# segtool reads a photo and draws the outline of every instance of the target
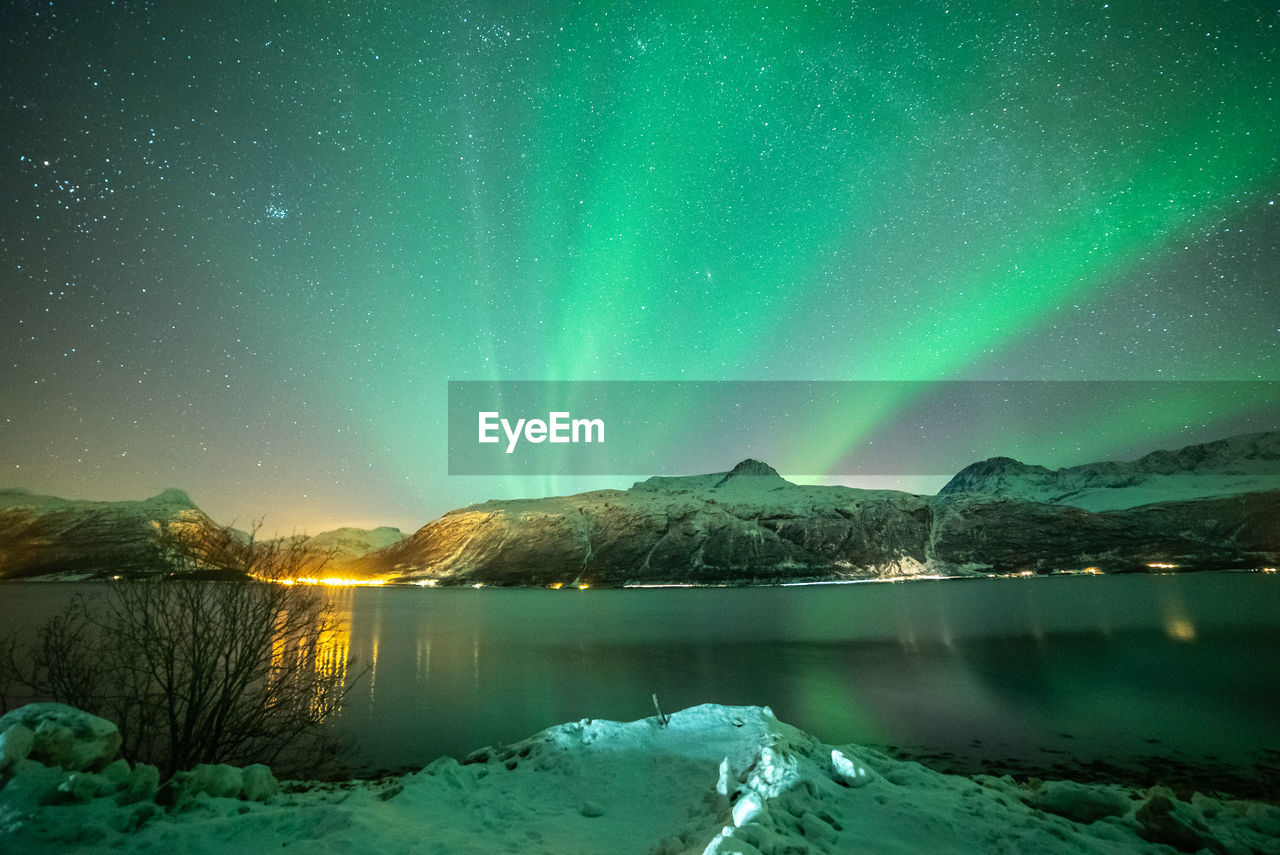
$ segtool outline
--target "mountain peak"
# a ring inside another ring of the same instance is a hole
[[[160,493],[146,500],[150,504],[164,505],[169,506],[196,507],[186,491],[176,488],[166,488]]]
[[[1010,457],[998,456],[971,464],[955,475],[939,492],[940,496],[972,492],[994,494],[1004,492],[1017,492],[1017,486],[1027,481],[1039,483],[1051,474],[1049,470],[1041,466],[1029,465]]]
[[[728,474],[728,476],[737,476],[741,475],[756,476],[771,476],[780,477],[776,470],[764,462],[749,458],[747,458],[738,463]]]
[[[742,478],[764,478],[776,480],[779,482],[786,483],[775,469],[767,464],[757,460],[748,458],[739,463],[713,486],[718,488]],[[760,484],[754,481],[747,483]]]

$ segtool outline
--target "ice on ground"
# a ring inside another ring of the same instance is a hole
[[[830,746],[776,719],[768,708],[704,705],[674,713],[665,726],[653,717],[632,722],[587,720],[556,726],[519,743],[480,750],[463,763],[444,757],[412,775],[376,782],[293,785],[280,792],[266,767],[200,766],[158,787],[153,768],[116,761],[94,772],[75,771],[22,756],[0,771],[0,852],[86,852],[231,853],[277,851],[301,845],[308,851],[356,853],[660,853],[1056,853],[1280,852],[1280,807],[1197,794],[1187,802],[1163,787],[1140,790],[1065,781],[1018,783],[1009,778],[948,776],[856,745]],[[28,741],[19,729],[14,745]]]

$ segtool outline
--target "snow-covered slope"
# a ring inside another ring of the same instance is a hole
[[[351,527],[345,527],[324,532],[307,538],[304,542],[308,548],[334,553],[336,558],[347,560],[364,555],[372,551],[388,547],[403,539],[404,535],[399,528],[384,526],[373,529],[363,529]]]
[[[154,536],[161,526],[176,523],[189,527],[219,527],[181,490],[171,488],[142,501],[84,501],[34,494],[24,489],[0,489],[0,580],[48,575],[58,578],[79,578],[125,574],[150,574],[165,569],[155,549]],[[399,529],[385,526],[370,530],[347,527],[312,536],[298,535],[291,538],[317,557],[315,570],[326,575],[349,573],[353,562],[372,552],[392,546],[405,537]]]
[[[743,584],[1081,570],[1140,571],[1173,564],[1187,570],[1274,566],[1280,559],[1280,489],[1258,491],[1273,481],[1280,488],[1280,434],[1259,434],[1150,455],[1132,463],[1106,463],[1055,472],[1001,457],[967,467],[935,498],[896,492],[792,484],[763,462],[746,460],[727,473],[651,478],[630,488],[527,500],[492,501],[448,513],[397,544],[357,563],[366,574],[443,584],[568,585],[673,584]]]
[[[47,752],[52,730],[40,740],[41,715],[9,714],[32,725],[0,735],[0,851],[32,853],[256,853],[288,851],[363,853],[527,853],[531,855],[782,853],[971,855],[975,853],[1057,853],[1280,852],[1280,807],[1201,795],[1181,798],[1163,787],[1135,790],[1114,785],[947,775],[855,745],[832,746],[775,719],[768,708],[703,705],[675,713],[664,726],[656,717],[626,723],[591,720],[559,725],[517,744],[478,752],[467,765],[444,757],[415,774],[373,783],[288,788],[281,794],[263,767],[200,766],[159,788],[148,767],[111,763],[102,748],[107,723],[65,707],[56,714],[95,740],[80,771],[58,768]]]
[[[1054,470],[1004,457],[993,458],[965,467],[939,492],[939,496],[982,495],[1072,506],[1092,511],[1127,509],[1156,502],[1182,501],[1280,489],[1280,432],[1265,432],[1232,437],[1171,451],[1157,451],[1129,462],[1102,462]]]
[[[157,572],[161,567],[153,537],[163,523],[198,527],[216,525],[182,490],[168,489],[146,500],[114,502],[70,500],[15,489],[0,490],[0,578],[17,578],[54,573],[64,577]]]
[[[384,526],[373,529],[345,527],[328,531],[312,536],[299,535],[294,538],[314,559],[305,571],[322,577],[358,577],[362,575],[359,563],[366,555],[393,546],[404,539],[404,534],[397,528]]]
[[[900,577],[924,574],[931,512],[927,500],[907,493],[791,484],[761,462],[745,461],[729,473],[648,479],[630,488],[528,500],[493,501],[450,512],[389,549],[368,556],[365,570],[411,580],[436,580],[445,584],[612,585],[631,583],[741,583],[840,578]]]
[[[1269,432],[1154,453],[1132,462],[1094,464],[1053,471],[1007,458],[995,458],[966,467],[935,497],[841,487],[793,485],[761,461],[745,460],[729,472],[647,479],[628,488],[537,499],[492,501],[449,512],[406,538],[397,529],[341,529],[298,540],[331,560],[314,573],[451,584],[555,585],[690,584],[748,584],[1052,571],[1099,567],[1105,571],[1173,564],[1189,569],[1275,566],[1280,553],[1280,433]],[[150,536],[160,521],[184,520],[194,525],[213,525],[182,491],[169,490],[142,502],[77,502],[8,489],[0,492],[0,579],[51,573],[76,574],[145,572],[156,567]]]

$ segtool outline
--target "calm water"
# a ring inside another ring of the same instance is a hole
[[[747,589],[520,590],[342,589],[330,593],[348,628],[334,643],[369,667],[335,725],[359,737],[361,765],[370,768],[419,766],[444,753],[460,756],[484,745],[520,739],[552,724],[586,717],[631,720],[652,714],[652,692],[667,712],[703,702],[770,705],[779,717],[831,743],[859,742],[1013,766],[1157,756],[1248,771],[1260,758],[1275,768],[1280,730],[1280,577],[1256,574],[1196,574],[1183,576],[1070,577]],[[56,610],[80,585],[11,584],[0,587],[5,617],[27,623]]]

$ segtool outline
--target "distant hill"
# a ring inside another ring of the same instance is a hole
[[[367,576],[358,561],[371,552],[388,548],[404,539],[405,535],[397,528],[384,526],[369,530],[351,527],[343,527],[311,536],[300,535],[291,538],[297,541],[315,556],[315,560],[306,568],[306,572],[321,577],[336,577],[359,578]]]

